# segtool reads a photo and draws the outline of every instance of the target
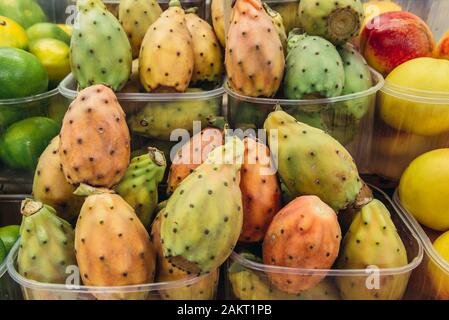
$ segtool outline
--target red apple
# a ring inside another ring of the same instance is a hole
[[[386,76],[395,68],[406,61],[420,57],[432,57],[435,46],[435,41],[431,31],[424,21],[415,15],[408,12],[387,12],[371,19],[365,26],[361,34],[360,45],[360,50],[369,64],[375,69]]]

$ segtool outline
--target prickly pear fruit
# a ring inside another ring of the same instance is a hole
[[[275,2],[270,4],[271,8],[277,12],[282,16],[283,20],[284,27],[287,34],[293,29],[301,26],[299,19],[298,10],[298,2]]]
[[[188,281],[189,285],[185,285],[181,287],[177,287],[173,289],[161,290],[160,291],[161,298],[165,300],[210,300],[214,298],[218,279],[218,269],[215,269],[210,273]],[[164,214],[165,210],[163,208],[154,221],[151,230],[151,239],[158,254],[158,263],[157,282],[169,282],[181,280],[186,280],[193,277],[192,275],[175,267],[164,257],[160,237],[160,229],[161,221],[160,216]]]
[[[287,48],[287,34],[284,25],[283,17],[276,11],[269,7],[267,3],[263,3],[264,8],[267,13],[271,18],[275,26],[277,32],[279,36],[281,42],[284,49],[284,54],[286,54]]]
[[[358,35],[364,18],[364,11],[363,6],[360,0],[341,0],[337,1],[321,0],[301,0],[299,4],[299,18],[301,25],[309,35],[320,36],[330,41],[335,44],[345,43],[349,39]]]
[[[223,70],[223,57],[221,49],[215,34],[211,26],[204,20],[194,13],[196,8],[190,8],[185,17],[186,25],[192,37],[192,41],[194,56],[194,64],[191,82],[194,84],[200,82],[211,82],[217,84],[221,82]]]
[[[125,173],[129,163],[130,153],[130,137],[124,113],[113,91],[104,85],[95,85],[81,91],[70,106],[64,118],[60,135],[59,154],[64,174],[68,182],[72,184],[86,183],[90,185],[109,188],[117,184]]]
[[[73,194],[76,188],[68,183],[62,171],[59,153],[59,146],[60,140],[58,136],[53,139],[49,145],[41,155],[34,176],[32,191],[35,200],[40,201],[53,208],[56,210],[57,215],[64,219],[69,220],[77,216],[84,200],[84,199]]]
[[[221,103],[220,99],[202,100],[191,99],[189,100],[157,103],[151,102],[137,113],[130,118],[129,123],[131,129],[135,134],[151,138],[169,141],[173,130],[178,129],[184,129],[192,133],[193,129],[192,127],[193,121],[201,121],[201,126],[204,127],[207,125],[207,117],[212,116],[218,116],[221,111]],[[193,94],[202,92],[204,90],[198,89],[188,89],[188,92]]]
[[[171,0],[168,9],[151,25],[146,34],[143,41],[139,59],[140,67],[140,78],[145,90],[149,92],[160,91],[173,91],[184,92],[188,87],[191,79],[194,66],[194,53],[192,45],[192,37],[186,25],[185,14],[178,0]]]
[[[225,20],[224,13],[224,7],[225,3],[224,0],[212,0],[211,3],[211,14],[213,26],[216,35],[222,47],[225,48],[226,44],[225,33],[224,24],[225,26],[224,18]]]
[[[148,29],[159,17],[163,13],[161,8],[156,0],[121,0],[119,6],[119,20],[122,25],[124,30],[127,34],[132,47],[132,53],[134,59],[138,57],[143,39]]]
[[[405,266],[408,262],[407,257],[407,252],[403,243],[391,218],[390,213],[383,203],[378,200],[374,199],[357,213],[352,222],[348,232],[343,239],[341,252],[337,264],[339,269],[363,269],[371,267],[375,270],[387,268],[396,268]],[[394,275],[380,275],[379,283],[371,283],[368,277],[354,276],[337,277],[337,282],[343,299],[353,300],[357,299],[368,300],[374,299],[387,300],[401,299],[407,286],[409,274],[396,274]]]
[[[239,240],[245,242],[257,242],[262,240],[274,216],[279,210],[281,206],[281,195],[279,183],[277,179],[274,163],[272,162],[270,151],[267,146],[251,138],[244,138],[245,151],[244,160],[241,170],[241,177],[240,188],[242,192],[243,210],[243,225],[241,234]]]
[[[96,189],[82,183],[75,193],[87,197],[83,205],[76,225],[75,240],[76,257],[79,267],[83,283],[90,286],[122,286],[144,284],[153,282],[156,264],[156,252],[150,241],[148,233],[130,205],[118,195],[107,189]],[[135,293],[109,294],[94,294],[98,299],[140,299],[145,297],[146,293],[142,292]]]
[[[208,127],[204,129],[199,133],[195,135],[185,144],[179,149],[172,161],[167,182],[168,186],[167,193],[172,194],[182,181],[207,159],[209,153],[216,148],[223,144],[223,131],[217,128]]]
[[[72,72],[80,87],[82,89],[95,84],[104,84],[117,91],[124,87],[131,73],[132,63],[132,56],[131,47],[126,34],[118,20],[107,10],[101,0],[78,0],[77,3],[78,14],[71,42],[71,49],[70,60]]]
[[[336,48],[328,41],[322,38],[313,36],[302,36],[297,42],[294,47],[289,50],[286,60],[286,69],[284,81],[284,94],[289,99],[320,98],[336,97],[340,95],[343,89],[345,82],[345,75],[343,66],[343,62]],[[292,34],[295,40],[299,35]]]
[[[251,268],[247,268],[237,261],[233,261],[233,262],[228,269],[228,278],[231,284],[234,295],[241,300],[338,300],[340,299],[338,291],[334,284],[330,281],[325,279],[311,289],[295,294],[289,294],[279,290],[268,281],[267,275],[261,272],[251,270]],[[241,257],[256,263],[262,263],[261,259],[248,253],[240,253]]]
[[[258,97],[260,96],[271,97],[275,95],[280,85],[283,75],[285,62],[282,44],[271,17],[264,10],[260,0],[237,0],[232,12],[232,17],[227,36],[225,64],[228,76],[229,83],[232,89],[239,93],[247,96]]]
[[[285,184],[288,190],[293,196],[304,195],[315,195],[337,211],[349,207],[361,207],[372,199],[372,195],[369,189],[360,178],[357,168],[350,154],[340,143],[320,129],[314,128],[298,121],[283,111],[277,110],[270,114],[265,122],[264,127],[268,134],[269,145],[273,155],[278,162],[278,172],[281,179]]]
[[[154,211],[158,203],[158,186],[163,180],[166,168],[166,160],[164,154],[160,151],[154,148],[149,148],[149,153],[133,158],[121,182],[115,187],[115,191],[130,205],[132,206],[135,212],[145,227],[149,227],[154,215]]]
[[[168,201],[161,223],[161,239],[164,255],[173,265],[185,271],[195,274],[206,273],[220,266],[232,252],[241,232],[243,218],[241,192],[239,186],[240,172],[244,150],[243,142],[237,138],[233,138],[223,146],[217,148],[210,153],[206,162],[201,165],[180,184]]]
[[[356,51],[352,45],[347,44],[338,48],[338,50],[343,61],[345,77],[345,81],[341,95],[347,95],[367,90],[372,87],[373,81],[369,67],[362,55]],[[350,99],[334,106],[334,111],[332,119],[332,127],[337,126],[347,126],[355,121],[361,120],[367,113],[373,97],[371,96],[366,96],[364,97]]]
[[[316,196],[301,196],[292,201],[275,216],[265,236],[263,244],[263,260],[265,264],[279,266],[306,269],[330,269],[338,255],[341,238],[341,232],[336,213]],[[310,289],[319,283],[327,275],[323,273],[314,275],[298,275],[278,273],[269,273],[268,276],[271,282],[279,289],[288,293],[297,293]]]
[[[70,224],[57,216],[55,210],[51,207],[39,202],[30,199],[26,199],[22,202],[21,211],[23,216],[20,231],[20,246],[18,254],[18,270],[21,275],[28,279],[44,283],[53,283],[64,284],[68,275],[65,270],[69,266],[76,266],[74,246],[74,231]]]

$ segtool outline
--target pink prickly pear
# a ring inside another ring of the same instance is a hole
[[[341,232],[336,213],[316,196],[301,196],[292,201],[275,216],[265,236],[263,244],[263,259],[265,264],[279,266],[306,269],[329,269],[337,258],[340,246]],[[326,276],[322,273],[313,275],[296,275],[270,272],[268,276],[271,282],[279,289],[288,293],[298,293],[314,287]]]
[[[270,97],[275,95],[280,85],[283,75],[285,63],[283,47],[275,26],[272,19],[265,11],[260,0],[237,0],[232,13],[231,23],[229,27],[226,45],[226,54],[225,61],[228,78],[231,88],[241,94],[249,96],[257,97],[261,96]]]

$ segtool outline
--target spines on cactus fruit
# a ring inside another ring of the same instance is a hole
[[[190,285],[170,289],[160,290],[161,297],[165,300],[210,300],[214,298],[218,279],[218,269],[214,269],[209,274],[203,275],[193,283]],[[156,249],[158,256],[158,261],[157,274],[156,278],[157,282],[169,282],[173,281],[186,280],[193,277],[190,273],[179,269],[172,265],[164,255],[162,249],[160,234],[161,221],[160,216],[164,214],[165,209],[162,209],[155,219],[152,225],[150,237],[153,244]]]
[[[78,14],[71,42],[71,48],[70,61],[72,72],[80,87],[82,89],[95,84],[103,84],[111,87],[114,91],[118,91],[123,88],[128,80],[131,73],[132,63],[132,56],[131,47],[126,34],[118,20],[107,10],[101,0],[78,0],[77,3]]]
[[[276,11],[271,8],[270,7],[267,3],[263,3],[264,8],[265,10],[271,18],[273,22],[280,39],[281,42],[284,49],[284,54],[286,54],[287,50],[287,34],[284,25],[283,17]]]
[[[98,189],[82,184],[74,193],[87,196],[82,208],[76,225],[75,240],[76,257],[80,270],[81,277],[84,284],[91,286],[120,286],[144,284],[153,282],[155,276],[156,258],[156,252],[152,244],[148,233],[130,205],[118,195],[107,189]],[[130,293],[104,294],[95,293],[95,296],[100,299],[138,299],[145,298],[147,292],[134,292]]]
[[[201,165],[180,184],[168,201],[161,223],[161,237],[164,255],[172,264],[181,269],[196,274],[207,273],[221,265],[232,252],[240,235],[243,219],[241,193],[239,186],[240,172],[244,150],[243,142],[237,138],[233,138],[223,146],[217,148],[210,153],[206,162]]]
[[[217,37],[222,47],[225,48],[226,44],[225,33],[224,11],[225,1],[223,0],[211,0],[211,17],[214,30]]]
[[[192,84],[204,82],[210,82],[216,84],[220,84],[224,68],[223,63],[223,55],[217,38],[211,26],[204,20],[199,17],[196,13],[196,8],[187,9],[187,13],[185,17],[187,27],[192,37],[192,43],[194,55],[194,64],[191,82]]]
[[[284,94],[289,99],[322,98],[327,98],[339,96],[342,92],[345,82],[345,74],[343,66],[343,62],[336,48],[328,41],[322,38],[314,36],[299,35],[292,33],[289,38],[290,47],[286,61],[286,69],[284,81]]]
[[[195,135],[185,144],[178,150],[172,162],[169,173],[168,180],[168,186],[167,193],[172,194],[182,181],[207,159],[209,153],[216,148],[222,145],[224,139],[222,129],[211,127],[207,127],[199,133]]]
[[[345,43],[349,39],[358,35],[364,18],[364,11],[363,6],[360,0],[341,0],[337,1],[325,0],[301,0],[299,4],[299,20],[301,25],[308,34],[323,37],[335,44]]]
[[[178,0],[171,0],[168,9],[162,13],[160,17],[150,26],[143,40],[139,59],[140,61],[140,78],[145,90],[149,92],[162,91],[171,91],[184,92],[188,87],[192,76],[194,65],[194,53],[192,45],[192,37],[187,27],[185,17],[185,13]]]
[[[293,196],[304,195],[316,195],[336,211],[350,207],[360,207],[372,200],[372,195],[370,190],[363,182],[359,175],[356,164],[346,149],[336,140],[321,130],[302,123],[278,108],[278,109],[270,114],[265,122],[264,127],[267,131],[269,144],[274,157],[277,161],[279,175],[288,190]]]
[[[65,269],[69,266],[76,266],[74,246],[74,231],[70,224],[61,218],[57,216],[55,210],[49,206],[31,199],[27,199],[22,202],[21,211],[23,216],[20,231],[20,245],[18,255],[18,270],[21,275],[28,279],[44,283],[51,283],[64,284],[68,276]]]
[[[233,90],[240,94],[248,96],[257,97],[262,96],[267,97],[271,97],[275,95],[281,83],[283,75],[285,62],[283,48],[282,44],[272,19],[265,11],[260,0],[237,0],[233,9],[231,21],[227,36],[225,61],[229,84]]]
[[[242,192],[243,210],[243,225],[241,234],[239,240],[243,242],[257,242],[262,240],[274,216],[279,210],[281,206],[281,193],[275,170],[274,162],[271,158],[271,153],[267,146],[251,138],[244,138],[245,150],[244,160],[241,171],[241,177],[240,188]]]
[[[115,190],[126,202],[132,206],[141,221],[145,227],[149,227],[154,215],[154,211],[158,203],[158,186],[163,180],[166,168],[166,160],[164,154],[156,148],[149,148],[148,153],[133,158],[121,182],[116,186]]]
[[[113,91],[104,85],[95,85],[81,91],[70,106],[64,118],[60,135],[59,154],[64,174],[68,182],[72,184],[86,183],[95,186],[110,188],[118,183],[124,175],[130,161],[130,137],[124,113]]]
[[[64,219],[69,220],[77,216],[81,207],[82,203],[84,199],[73,194],[76,188],[68,183],[62,171],[59,153],[59,146],[60,140],[58,136],[53,139],[49,145],[41,155],[34,175],[32,191],[35,200],[40,201],[53,208],[56,210],[57,215]]]
[[[156,0],[121,0],[119,6],[119,20],[129,38],[132,47],[133,59],[138,57],[143,39],[148,29],[159,17],[163,13],[161,8]]]
[[[408,262],[406,249],[391,218],[390,213],[383,203],[375,199],[363,207],[355,216],[348,231],[343,240],[340,255],[337,264],[339,269],[365,269],[371,267],[375,270],[391,268],[397,268],[405,266]],[[367,287],[367,277],[353,276],[337,277],[337,284],[344,299],[352,300],[356,299],[369,300],[377,299],[384,300],[390,300],[401,299],[407,286],[408,280],[408,274],[385,275],[379,274],[379,285],[376,289],[375,283],[371,283],[374,287]],[[373,274],[368,272],[367,275]]]
[[[270,265],[306,269],[330,269],[338,255],[341,238],[341,232],[336,213],[316,196],[301,196],[292,201],[275,216],[265,236],[263,244],[263,259],[265,264]],[[267,278],[279,289],[288,293],[297,293],[310,289],[319,283],[327,275],[323,273],[312,275],[297,275],[286,273],[269,273]]]

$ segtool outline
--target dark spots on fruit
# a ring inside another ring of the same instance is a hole
[[[128,274],[129,273],[125,272],[121,274],[123,275],[122,276],[126,278],[128,275]]]
[[[119,237],[121,238],[123,235],[122,233],[119,233],[118,236]]]
[[[358,238],[356,241],[357,245],[358,244],[361,242]]]
[[[204,232],[205,235],[208,235],[210,231],[207,229],[205,229]]]

